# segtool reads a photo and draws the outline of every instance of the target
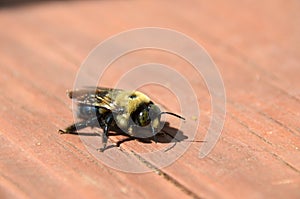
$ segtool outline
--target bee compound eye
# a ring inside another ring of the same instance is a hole
[[[139,122],[140,126],[143,126],[141,127],[148,125],[150,122],[149,114],[148,110],[144,110],[140,112],[139,115]]]

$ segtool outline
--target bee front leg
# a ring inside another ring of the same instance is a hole
[[[102,137],[103,147],[99,149],[98,150],[102,152],[106,149],[107,142],[108,138],[109,129],[112,123],[113,119],[113,114],[111,113],[107,115],[104,122],[103,131]]]

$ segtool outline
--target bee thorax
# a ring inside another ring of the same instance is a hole
[[[128,126],[128,116],[123,114],[124,115],[117,115],[116,118],[117,126],[118,124],[119,128],[127,128]]]

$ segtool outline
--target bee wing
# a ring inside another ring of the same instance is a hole
[[[102,108],[109,110],[113,112],[119,112],[123,110],[122,108],[115,104],[115,97],[118,93],[124,91],[120,89],[105,88],[103,87],[87,87],[85,88],[71,91],[67,91],[67,95],[72,99],[76,101],[77,103],[82,104],[99,107]]]

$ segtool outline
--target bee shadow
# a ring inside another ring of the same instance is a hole
[[[115,147],[119,147],[122,144],[129,141],[136,140],[143,143],[148,144],[153,143],[151,142],[164,143],[170,143],[174,142],[175,143],[180,142],[188,138],[182,131],[176,128],[172,127],[171,127],[169,122],[165,122],[163,127],[160,132],[159,132],[154,136],[146,138],[142,138],[130,136],[122,131],[122,130],[116,127],[112,128],[108,135],[109,137],[112,136],[116,136],[120,135],[127,136],[127,138],[125,138],[117,142],[115,146],[108,146],[107,148]],[[71,132],[68,134],[71,134],[83,136],[100,136],[102,135],[98,133],[84,132]]]

